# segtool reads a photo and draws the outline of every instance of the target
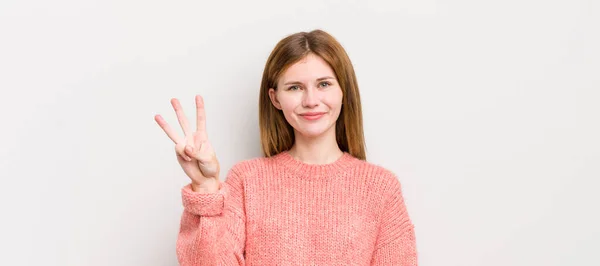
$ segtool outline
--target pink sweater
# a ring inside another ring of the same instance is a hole
[[[217,193],[200,193],[192,191],[189,184],[182,189],[182,196],[184,209],[177,244],[177,255],[180,265],[345,265],[391,265],[410,266],[417,265],[417,258],[414,228],[406,209],[399,182],[395,175],[382,167],[355,158],[347,152],[334,163],[322,165],[310,165],[297,160],[286,151],[269,158],[257,158],[240,162],[233,166]]]

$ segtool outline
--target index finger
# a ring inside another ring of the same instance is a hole
[[[196,95],[197,118],[197,131],[201,140],[206,140],[207,138],[206,125],[206,116],[203,97],[199,95]]]

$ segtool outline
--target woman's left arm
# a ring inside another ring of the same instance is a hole
[[[391,180],[386,196],[385,204],[375,248],[371,262],[371,266],[380,265],[417,266],[416,238],[415,237],[414,226],[409,217],[404,201],[399,180],[395,175]]]

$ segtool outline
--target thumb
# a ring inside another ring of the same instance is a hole
[[[189,157],[197,160],[198,155],[197,157],[198,152],[195,152],[193,146],[189,145],[186,145],[185,150],[186,155],[189,156]]]
[[[185,150],[186,155],[190,157],[199,161],[205,160],[208,158],[204,158],[202,157],[206,157],[207,149],[211,148],[210,147],[210,143],[206,141],[201,141],[197,150],[196,148],[195,150],[194,145],[186,145]]]

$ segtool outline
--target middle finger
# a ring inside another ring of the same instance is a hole
[[[185,136],[190,136],[192,133],[190,126],[179,101],[175,98],[174,97],[171,101],[171,105],[172,104],[177,116],[180,125],[184,132]]]

